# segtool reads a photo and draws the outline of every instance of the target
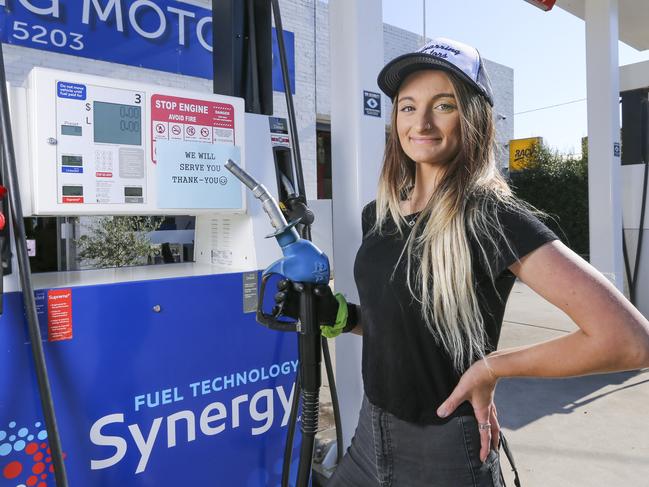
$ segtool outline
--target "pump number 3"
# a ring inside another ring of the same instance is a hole
[[[72,32],[66,33],[65,31],[58,29],[49,30],[45,27],[41,25],[30,25],[25,22],[19,21],[14,21],[13,26],[13,31],[12,36],[16,39],[22,41],[29,41],[34,44],[51,45],[62,48],[67,47],[74,50],[80,51],[85,47],[82,34]]]

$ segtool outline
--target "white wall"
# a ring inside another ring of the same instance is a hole
[[[636,89],[649,87],[649,60],[637,63],[626,65],[620,67],[620,77],[619,81],[620,87],[620,91],[626,91]]]

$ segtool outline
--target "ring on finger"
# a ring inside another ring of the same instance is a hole
[[[491,428],[491,423],[487,422],[485,423],[480,423],[478,424],[479,430],[490,430]]]

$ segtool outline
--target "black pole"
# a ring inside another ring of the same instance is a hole
[[[330,390],[334,415],[334,420],[336,432],[337,456],[336,454],[338,466],[342,460],[343,454],[343,440],[341,419],[337,391],[327,339],[327,338],[323,336],[322,338],[322,346],[323,356],[325,364],[325,368]]]
[[[290,466],[293,447],[294,437],[296,426],[299,403],[299,399],[301,395],[300,372],[299,370],[296,376],[291,407],[286,441],[285,446],[281,483],[281,487],[289,487]]]
[[[315,298],[313,284],[303,283],[304,288],[300,295],[300,321],[303,328],[298,334],[298,345],[300,361],[299,369],[300,373],[302,410],[300,458],[298,468],[296,487],[308,487],[311,474],[313,453],[318,424],[319,402],[319,391],[321,384],[321,336],[316,317]]]
[[[307,487],[310,478],[314,444],[318,421],[319,397],[319,389],[321,384],[320,369],[320,331],[317,325],[312,291],[310,285],[305,285],[305,289],[301,294],[300,313],[301,322],[306,329],[298,334],[298,350],[300,362],[299,371],[300,394],[302,405],[302,437],[296,487]],[[298,196],[306,200],[299,141],[296,124],[296,119],[290,82],[280,9],[278,0],[271,0],[274,19],[288,115],[289,131],[291,138],[291,149],[293,157],[295,170]],[[302,233],[310,234],[309,227],[304,227]],[[287,479],[288,474],[285,469],[283,473],[283,480]],[[297,412],[295,407],[292,413]]]
[[[251,85],[252,96],[251,107],[253,113],[262,113],[261,108],[261,104],[259,90],[259,63],[257,53],[256,22],[253,0],[247,0],[246,11],[247,9],[248,35],[248,76],[251,78],[248,84]]]
[[[647,146],[649,137],[649,101],[644,98],[641,102],[641,153],[643,161],[644,176],[643,181],[643,189],[641,201],[641,212],[639,226],[637,246],[634,265],[633,281],[630,284],[630,293],[632,304],[636,305],[635,299],[636,297],[639,266],[642,250],[644,226],[649,174],[649,150]]]
[[[622,246],[623,254],[623,258],[627,280],[629,292],[630,301],[634,306],[636,305],[635,300],[633,281],[633,277],[631,273],[628,253],[627,249],[627,245],[626,236],[624,229],[624,220],[622,223],[622,230],[623,248]]]
[[[292,95],[286,54],[283,34],[283,30],[278,0],[271,0],[280,57],[280,61],[282,72],[288,114],[289,128],[291,139],[291,144],[297,179],[298,193],[306,199],[302,169],[302,165],[296,123],[296,119]]]
[[[643,237],[645,214],[645,210],[647,197],[647,193],[649,174],[649,163],[646,162],[643,164],[644,168],[644,172],[643,189],[641,201],[641,212],[635,258],[634,265],[633,279],[630,285],[630,295],[632,304],[637,305],[636,301],[637,291],[637,286],[639,267],[642,250]]]
[[[342,430],[334,376],[326,338],[322,338],[317,323],[311,290],[310,286],[302,293],[301,314],[301,321],[307,329],[298,335],[298,345],[300,361],[300,380],[296,382],[296,395],[300,389],[302,401],[302,441],[296,487],[307,487],[311,475],[313,452],[318,424],[319,394],[321,383],[320,371],[322,354],[324,354],[327,375],[332,394],[338,453],[337,457],[339,463],[342,457]],[[306,207],[306,195],[295,113],[288,68],[279,1],[271,0],[274,19],[288,115],[289,128],[297,187],[298,198]],[[293,433],[289,425],[289,437],[285,450],[284,467],[282,475],[282,487],[288,482],[288,464],[292,447]],[[310,222],[307,222],[301,230],[302,237],[311,240]],[[293,417],[297,415],[297,397],[295,397],[290,421],[294,422]]]
[[[8,191],[18,264],[26,317],[28,322],[28,328],[40,396],[52,459],[57,487],[68,487],[68,483],[49,381],[35,303],[28,253],[26,243],[26,235],[21,204],[14,147],[10,122],[10,114],[2,45],[0,42],[0,76],[1,104],[0,119],[4,170],[7,177]]]

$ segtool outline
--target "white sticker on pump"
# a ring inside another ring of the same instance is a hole
[[[144,153],[143,149],[120,148],[119,153],[119,167],[120,177],[126,179],[142,179],[144,176]]]
[[[238,163],[240,162],[240,150],[237,146],[220,144],[206,144],[195,141],[176,142],[159,140],[157,145],[160,150],[158,157],[158,165],[156,173],[157,185],[157,204],[159,208],[216,209],[241,209],[242,185],[223,167],[229,158]]]

